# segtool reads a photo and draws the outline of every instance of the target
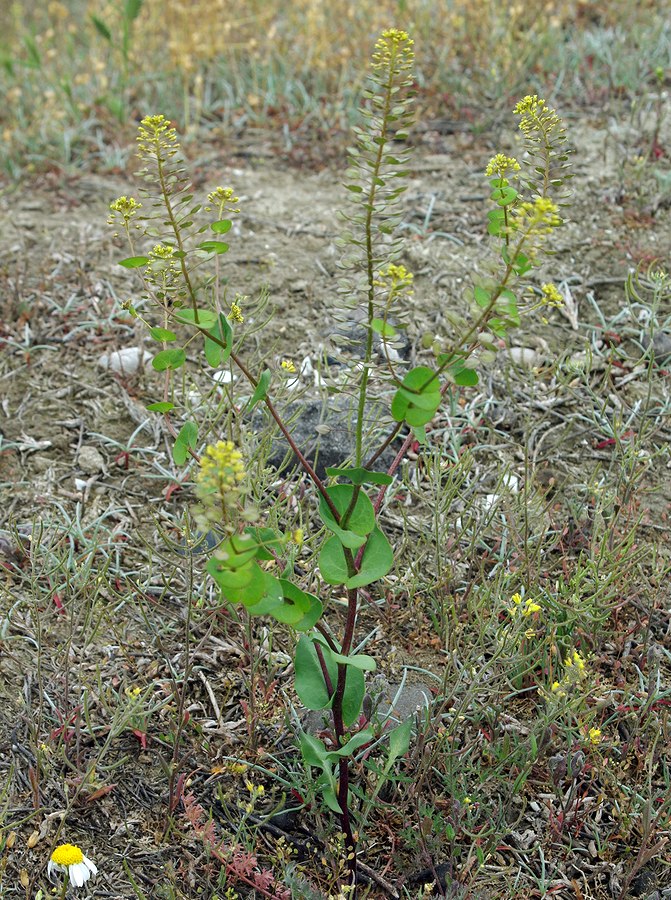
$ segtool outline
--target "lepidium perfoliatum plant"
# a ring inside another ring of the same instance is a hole
[[[231,188],[216,188],[201,205],[191,194],[174,127],[161,115],[145,117],[139,128],[138,149],[146,188],[139,200],[123,196],[111,204],[110,222],[126,232],[133,254],[120,264],[138,270],[144,285],[142,298],[124,305],[146,325],[159,347],[151,364],[164,377],[162,398],[148,407],[164,416],[174,439],[174,464],[195,466],[196,520],[201,528],[219,536],[206,569],[221,591],[222,602],[242,605],[251,616],[270,617],[291,627],[297,635],[294,664],[296,694],[307,709],[329,711],[334,739],[330,744],[305,731],[298,736],[306,769],[316,773],[314,796],[338,817],[347,859],[347,896],[356,893],[358,824],[356,802],[350,784],[352,755],[373,740],[373,732],[362,713],[366,674],[377,667],[372,656],[355,651],[361,593],[392,571],[395,553],[379,521],[383,497],[412,441],[426,442],[425,430],[454,386],[478,382],[477,366],[520,321],[521,311],[560,300],[556,287],[547,283],[535,291],[535,299],[521,304],[522,291],[529,289],[529,275],[552,244],[568,177],[564,130],[556,113],[532,95],[517,104],[524,151],[521,162],[498,153],[487,166],[493,206],[487,225],[497,251],[487,279],[475,279],[462,309],[449,312],[456,329],[448,343],[432,338],[425,342],[426,363],[407,370],[391,350],[399,329],[412,314],[412,276],[400,261],[403,247],[395,233],[408,153],[398,153],[410,117],[413,43],[405,32],[390,28],[377,41],[347,176],[349,211],[345,216],[343,269],[346,306],[359,305],[363,353],[350,368],[357,392],[354,455],[321,478],[300,450],[273,401],[274,387],[286,374],[280,365],[255,372],[246,363],[239,333],[244,312],[238,299],[226,302],[220,275],[221,259],[238,201]],[[187,365],[187,346],[210,372],[226,366],[235,368],[247,390],[235,400],[244,413],[246,447],[253,438],[249,413],[263,403],[316,491],[321,529],[305,535],[276,527],[262,502],[251,503],[245,454],[229,433],[199,436],[199,423],[180,409],[178,371]],[[395,427],[372,447],[365,426],[366,401],[381,384],[386,388]],[[305,576],[295,570],[296,543],[310,542],[319,566],[319,595],[306,591]],[[390,731],[384,774],[408,750],[412,727],[408,720]],[[329,598],[346,597],[347,615],[340,635],[328,618]],[[404,435],[389,469],[378,472],[374,463],[398,435]],[[374,353],[376,341],[382,348],[382,364]]]

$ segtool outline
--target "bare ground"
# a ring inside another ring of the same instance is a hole
[[[91,848],[101,869],[96,896],[198,896],[202,884],[216,885],[216,866],[191,831],[165,836],[168,778],[184,654],[182,643],[189,564],[162,543],[158,531],[174,535],[188,496],[171,461],[169,435],[144,406],[158,397],[157,375],[118,376],[98,365],[100,354],[138,345],[145,338],[119,304],[134,294],[129,274],[115,264],[125,253],[105,223],[109,201],[134,189],[130,178],[50,173],[0,197],[0,226],[5,248],[0,297],[0,482],[5,568],[1,571],[0,670],[0,769],[6,777],[6,827],[18,835],[4,855],[0,896],[33,896],[45,883],[45,853],[58,835]],[[528,361],[502,351],[477,389],[469,389],[435,433],[432,446],[467,447],[475,460],[465,496],[476,505],[501,492],[500,472],[516,474],[533,511],[531,526],[561,534],[566,553],[579,544],[600,488],[627,509],[621,526],[641,520],[632,552],[646,548],[638,593],[619,609],[624,634],[646,608],[648,632],[655,614],[664,697],[670,686],[671,596],[664,572],[669,560],[669,383],[664,358],[651,362],[643,355],[647,322],[627,305],[623,284],[629,269],[656,258],[669,265],[670,205],[653,173],[633,183],[626,165],[643,148],[622,126],[577,115],[569,123],[575,171],[570,219],[538,281],[553,280],[569,294],[569,309],[528,325],[513,340]],[[268,159],[264,146],[250,145],[238,158],[209,148],[194,159],[197,185],[206,191],[221,183],[234,185],[243,210],[224,265],[231,291],[254,296],[267,284],[273,316],[273,358],[317,359],[332,333],[339,255],[335,242],[344,193],[337,169],[299,170]],[[416,151],[404,204],[407,244],[404,262],[416,275],[410,335],[413,348],[426,330],[444,334],[471,272],[483,266],[487,193],[482,171],[493,151],[514,149],[513,135],[447,134],[428,129]],[[251,651],[244,629],[226,614],[213,614],[194,624],[192,674],[183,697],[190,715],[180,767],[200,803],[230,811],[246,790],[224,758],[237,755],[254,762],[265,744],[287,759],[292,741],[283,739],[282,686],[289,671],[285,659],[264,647],[262,628],[254,634],[265,656],[264,683],[252,720],[241,706],[250,689],[244,673]],[[543,843],[543,774],[537,771],[516,846],[496,849],[479,875],[463,857],[449,873],[479,896],[509,897],[512,873],[519,872],[516,895],[570,897],[647,896],[670,885],[668,846],[659,845],[649,887],[635,892],[629,857],[608,849]],[[409,664],[440,674],[445,659],[422,601],[398,594],[371,646],[391,681]],[[403,857],[381,832],[363,858],[371,870],[370,896],[385,897],[406,884],[409,897],[419,890],[418,858]],[[401,493],[386,515],[405,549],[426,527],[427,508],[407,506]],[[650,647],[635,632],[633,652],[623,635],[614,683],[649,660]],[[641,463],[622,473],[623,443],[636,440]],[[661,772],[668,771],[668,745],[649,776],[662,793]],[[281,789],[267,781],[265,813],[282,804]],[[31,552],[22,553],[14,528],[33,531]],[[549,881],[542,889],[538,842],[546,849]],[[631,749],[623,772],[635,767],[636,751]],[[524,539],[508,550],[513,566]],[[495,548],[496,520],[487,531]],[[521,498],[508,495],[511,511]]]

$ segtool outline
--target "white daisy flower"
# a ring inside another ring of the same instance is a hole
[[[96,875],[98,870],[94,863],[85,856],[79,847],[71,844],[62,844],[55,848],[51,855],[47,868],[47,872],[50,879],[53,871],[62,871],[68,874],[71,885],[76,888],[81,887],[92,875]]]

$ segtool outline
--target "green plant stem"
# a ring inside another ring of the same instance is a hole
[[[186,255],[180,230],[170,200],[170,194],[168,186],[166,182],[161,153],[161,149],[157,141],[156,152],[157,171],[162,195],[168,216],[169,223],[176,240],[180,253],[180,266],[183,278],[188,290],[189,296],[194,314],[194,322],[198,324],[198,315],[196,294],[191,281],[189,272],[186,262]]]
[[[372,321],[374,317],[374,301],[375,297],[372,222],[374,213],[377,184],[380,179],[380,171],[384,149],[387,142],[388,118],[390,114],[395,70],[393,58],[389,66],[389,74],[385,90],[384,108],[381,114],[381,126],[379,138],[377,138],[377,151],[372,171],[366,205],[365,230],[366,258],[366,268],[368,287],[367,316],[367,331],[362,373],[359,394],[356,428],[355,466],[360,466],[362,461],[363,429],[364,414],[373,344]]]

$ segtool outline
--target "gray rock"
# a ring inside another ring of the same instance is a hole
[[[648,334],[644,335],[641,341],[643,348],[647,351],[652,344],[652,354],[656,360],[661,363],[671,359],[671,335],[662,331],[657,331],[651,340]]]
[[[352,462],[356,448],[355,433],[356,399],[342,394],[289,404],[287,408],[281,411],[284,421],[291,422],[289,429],[298,447],[315,469],[319,477],[324,477],[326,467],[339,467]],[[373,432],[379,436],[374,446],[379,445],[392,429],[394,424],[382,404],[369,404],[366,413],[366,432]],[[268,461],[275,468],[279,470],[283,468],[289,449],[282,435],[276,429]],[[393,460],[395,452],[393,443],[374,464],[375,471],[385,471]],[[266,413],[258,409],[252,419],[252,424],[260,430]],[[299,464],[291,453],[287,465],[292,468]]]

